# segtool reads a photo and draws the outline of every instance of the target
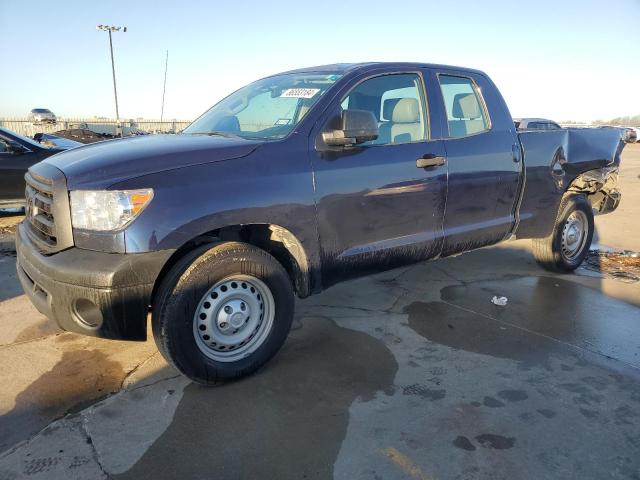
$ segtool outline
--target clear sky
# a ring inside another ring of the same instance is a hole
[[[434,1],[428,0],[252,1],[242,0],[71,1],[0,0],[0,116],[24,116],[32,107],[48,107],[60,116],[115,116],[107,33],[95,31],[96,24],[127,25],[128,32],[113,34],[121,118],[159,118],[166,48],[170,53],[164,118],[192,119],[228,93],[257,78],[291,68],[339,62],[378,61],[418,61],[468,66],[487,71],[501,90],[514,116],[546,116],[558,120],[590,120],[640,114],[640,0],[484,0]]]

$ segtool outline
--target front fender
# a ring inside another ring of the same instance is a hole
[[[312,272],[319,271],[319,248],[312,174],[306,155],[306,143],[302,143],[305,152],[282,152],[287,146],[283,144],[266,146],[249,156],[215,163],[199,165],[146,175],[123,182],[113,187],[120,189],[154,188],[154,198],[144,211],[124,232],[126,253],[136,253],[180,248],[197,237],[234,225],[273,225],[278,227],[273,233],[299,263],[302,268]],[[300,252],[305,252],[306,260],[302,262]]]

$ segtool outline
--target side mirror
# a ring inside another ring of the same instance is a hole
[[[342,112],[341,119],[341,129],[324,132],[322,135],[324,141],[327,145],[336,146],[354,145],[377,139],[379,135],[378,123],[372,112],[363,110],[347,109]]]

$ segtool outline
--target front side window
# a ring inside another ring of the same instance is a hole
[[[445,75],[439,75],[438,77],[444,101],[449,133],[449,138],[459,138],[475,134],[489,130],[489,122],[481,98],[480,93],[475,84],[470,78],[457,76]]]
[[[317,101],[342,76],[337,74],[301,73],[278,75],[257,81],[237,91],[217,104],[186,128],[183,134],[226,134],[251,139],[279,139],[288,135]]]
[[[427,140],[427,117],[421,79],[417,74],[391,74],[372,78],[364,81],[356,86],[341,103],[342,110],[353,109],[370,111],[378,121],[379,127],[379,135],[377,139],[362,144],[359,146],[395,144]]]

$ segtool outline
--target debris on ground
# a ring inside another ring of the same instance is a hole
[[[85,144],[116,138],[116,136],[111,134],[95,132],[87,128],[72,128],[70,129],[62,130],[54,132],[56,136],[79,142]]]
[[[0,256],[15,255],[15,234],[17,226],[23,219],[22,209],[0,209]]]
[[[17,226],[24,218],[23,213],[17,214],[7,214],[6,216],[0,211],[0,236],[7,235],[14,235],[16,231]]]
[[[604,275],[615,278],[626,283],[632,283],[640,281],[640,253],[629,251],[615,252],[596,250],[590,251],[583,264],[583,267],[588,270],[601,273]]]
[[[493,296],[493,299],[492,297],[491,302],[495,305],[502,306],[506,306],[506,305],[508,301],[507,297],[503,296],[497,297],[499,296]]]

